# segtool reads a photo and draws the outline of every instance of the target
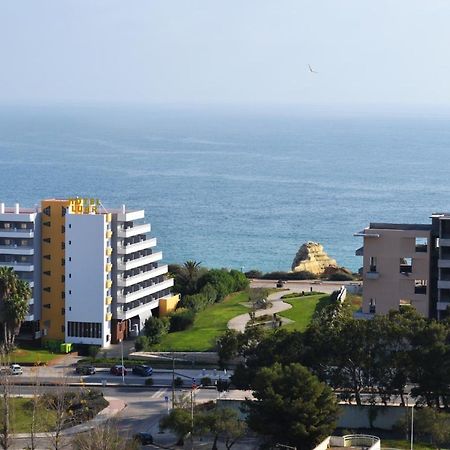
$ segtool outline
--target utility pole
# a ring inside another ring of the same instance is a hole
[[[172,409],[176,408],[175,407],[175,356],[173,352],[172,354]]]

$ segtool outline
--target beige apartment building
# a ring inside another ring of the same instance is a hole
[[[363,256],[363,313],[370,315],[377,314],[385,314],[391,310],[397,310],[403,307],[413,307],[424,316],[440,319],[450,316],[450,213],[433,213],[430,224],[408,224],[374,223],[355,235],[363,237],[363,246],[356,251],[356,255]]]
[[[357,255],[363,254],[363,312],[369,314],[385,314],[392,310],[397,310],[402,307],[413,306],[423,315],[428,317],[430,313],[430,292],[429,288],[430,268],[431,225],[419,225],[371,223],[369,227],[356,234],[363,237],[364,241],[363,248],[357,250]]]

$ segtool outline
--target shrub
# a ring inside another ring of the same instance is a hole
[[[228,391],[230,384],[228,380],[226,380],[218,379],[216,384],[218,393],[219,392]]]
[[[173,383],[175,388],[178,388],[183,386],[183,379],[181,377],[177,377],[175,378]]]
[[[192,326],[195,318],[195,311],[189,309],[181,308],[170,315],[170,332],[182,331]]]
[[[248,271],[244,273],[247,278],[252,279],[258,279],[263,278],[263,274],[261,271],[252,269],[253,270]]]
[[[145,381],[145,385],[148,386],[153,386],[154,382],[153,378],[147,378]]]
[[[231,292],[241,291],[247,289],[249,286],[249,281],[246,276],[242,272],[235,270],[231,270],[229,273],[232,278],[234,282],[233,291]]]
[[[201,288],[200,293],[204,295],[206,298],[208,303],[211,304],[215,303],[217,299],[218,294],[217,291],[212,284],[208,283],[206,285]]]
[[[135,344],[134,346],[136,351],[145,351],[149,349],[150,345],[149,338],[146,336],[140,336],[135,340]]]
[[[212,385],[212,381],[210,377],[209,377],[206,376],[201,378],[200,382],[202,386],[210,386]]]
[[[168,332],[169,326],[169,321],[166,317],[160,318],[154,317],[152,316],[146,320],[144,328],[145,335],[147,336],[150,345],[156,344],[160,342],[162,337]]]
[[[328,280],[333,281],[351,281],[354,279],[353,275],[350,274],[345,272],[339,271],[338,271],[334,273],[330,275],[329,274]]]
[[[201,311],[206,308],[209,303],[208,298],[203,294],[196,294],[192,295],[188,295],[183,297],[179,303],[179,307],[188,309],[197,312]]]
[[[100,346],[92,345],[91,344],[88,348],[88,356],[89,356],[94,359],[96,358],[100,350]]]

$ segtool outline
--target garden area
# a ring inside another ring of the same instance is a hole
[[[23,365],[39,365],[46,364],[56,358],[60,357],[61,354],[51,352],[49,349],[29,347],[24,345],[20,345],[9,354],[9,356],[11,363],[15,363]]]

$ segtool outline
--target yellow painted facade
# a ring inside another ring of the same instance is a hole
[[[177,294],[170,297],[166,297],[159,299],[159,315],[162,316],[169,314],[171,312],[175,311],[177,305],[180,300],[180,294]]]
[[[41,330],[45,330],[43,339],[64,340],[65,336],[65,331],[64,327],[65,323],[65,213],[69,205],[69,200],[52,200],[44,200],[41,202],[42,214],[42,233],[41,242],[42,262],[41,285],[42,293]]]

